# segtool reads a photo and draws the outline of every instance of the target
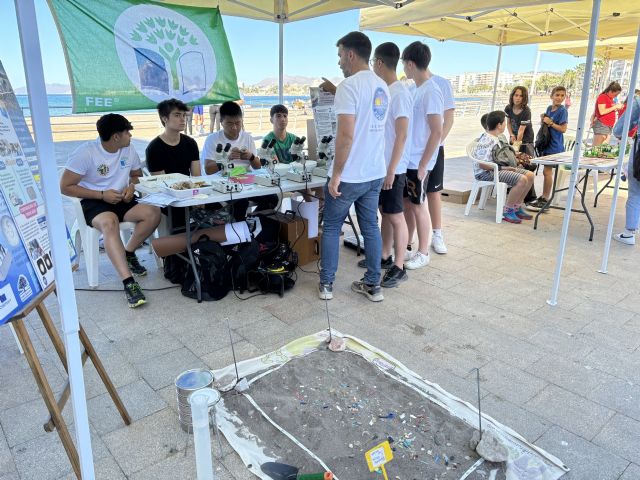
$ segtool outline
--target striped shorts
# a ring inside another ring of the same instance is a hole
[[[515,186],[518,182],[528,171],[517,167],[516,171],[507,170],[503,170],[499,171],[499,181],[505,183],[511,187]],[[485,171],[475,176],[476,179],[482,181],[494,181],[494,175],[493,171]]]

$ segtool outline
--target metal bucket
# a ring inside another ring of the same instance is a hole
[[[181,428],[188,433],[192,433],[192,427],[191,408],[189,402],[189,396],[194,392],[203,388],[208,388],[212,387],[214,381],[214,377],[210,370],[202,369],[192,369],[182,373],[176,378],[175,383],[177,391],[177,398],[179,418]]]

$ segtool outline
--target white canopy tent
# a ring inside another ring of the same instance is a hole
[[[51,129],[36,14],[33,0],[14,0],[30,107],[37,154],[46,208],[48,234],[51,243],[58,303],[62,324],[62,334],[66,351],[77,446],[83,479],[91,480],[95,477],[87,408],[79,336],[79,322],[71,267],[67,244],[66,229],[61,194],[59,189],[54,147]]]
[[[597,37],[606,38],[629,35],[636,32],[640,23],[640,2],[625,2],[618,0],[595,0],[590,4],[589,0],[578,0],[554,4],[541,3],[518,9],[513,8],[512,2],[505,1],[497,9],[436,18],[424,12],[412,18],[401,18],[397,15],[382,15],[378,7],[361,11],[361,28],[396,33],[425,35],[440,40],[455,40],[498,45],[500,49],[503,44],[522,44],[556,42],[566,40],[584,39],[587,34],[585,27],[589,25],[585,73],[582,91],[589,92]],[[589,95],[584,94],[581,98],[576,136],[576,146],[573,155],[568,197],[563,222],[554,276],[549,304],[556,305],[577,179]],[[601,4],[605,5],[606,9],[601,17]],[[497,65],[499,70],[500,52]]]

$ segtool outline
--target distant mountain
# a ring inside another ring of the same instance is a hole
[[[46,90],[48,94],[71,94],[70,86],[64,84],[54,83],[52,84],[46,84]],[[15,95],[22,95],[27,94],[27,90],[26,86],[22,86],[24,87],[19,87],[15,89]]]
[[[319,77],[292,76],[284,75],[284,85],[319,85],[323,80]],[[253,86],[258,87],[265,88],[279,85],[278,84],[278,77],[268,77],[253,85]],[[343,79],[339,77],[330,78],[333,84],[337,84]]]

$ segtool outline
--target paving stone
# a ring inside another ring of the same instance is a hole
[[[489,363],[490,358],[475,351],[473,345],[448,340],[433,347],[425,347],[420,356],[424,358],[425,366],[442,368],[451,372],[461,377],[466,377],[473,368],[480,368]]]
[[[8,445],[3,434],[0,428],[0,472],[9,474],[10,473],[16,472],[16,468]]]
[[[73,472],[70,463],[57,433],[51,432],[15,446],[11,449],[19,475],[22,480],[44,480],[55,479]],[[101,439],[92,431],[91,438],[94,462],[108,457],[109,453]],[[75,439],[75,434],[72,424],[69,428],[70,435]]]
[[[491,394],[486,394],[482,399],[481,405],[483,414],[487,414],[499,422],[515,431],[531,442],[535,441],[546,431],[553,425],[551,423],[497,395]]]
[[[19,356],[11,361],[3,362],[3,367],[0,371],[0,409],[4,410],[41,397],[40,393],[31,371],[26,361],[23,357]],[[40,357],[40,361],[51,388],[54,393],[61,392],[66,381],[49,355],[44,357]]]
[[[636,464],[632,463],[631,463],[624,472],[624,474],[617,480],[636,480],[640,478],[640,466]]]
[[[545,355],[525,370],[533,374],[565,389],[583,396],[588,396],[590,392],[615,379],[614,377],[594,368],[587,364],[579,362],[575,362],[556,355]]]
[[[132,383],[140,378],[140,374],[132,364],[119,353],[105,355],[101,355],[100,359],[111,381],[116,388]],[[93,366],[92,362],[88,360],[83,370],[85,383],[86,397],[91,398],[106,393],[106,388],[102,380]]]
[[[236,329],[237,333],[246,340],[261,349],[269,351],[280,345],[284,344],[293,339],[289,337],[287,333],[289,329],[288,325],[275,317],[269,316],[247,326]]]
[[[136,367],[140,372],[145,381],[155,390],[159,389],[173,383],[178,375],[187,370],[198,368],[206,368],[206,365],[187,348],[180,348],[180,349],[137,363]]]
[[[233,363],[233,357],[230,344],[228,347],[222,348],[216,351],[201,357],[201,360],[205,362],[210,369],[219,369],[227,366]],[[264,353],[254,345],[244,340],[242,340],[234,344],[236,358],[238,362],[259,356]]]
[[[581,359],[588,355],[594,349],[596,345],[569,332],[565,332],[560,329],[544,327],[529,338],[530,342],[537,345],[543,350],[559,356],[563,356],[574,359]]]
[[[592,443],[557,426],[553,426],[534,443],[563,461],[571,470],[563,476],[561,480],[617,480],[628,465],[628,461]]]
[[[516,367],[523,369],[537,361],[542,355],[538,346],[522,341],[509,335],[492,331],[487,335],[483,335],[479,344],[475,345],[475,350],[481,353]]]
[[[610,381],[598,387],[587,394],[587,397],[605,406],[636,420],[640,420],[640,386],[617,378],[612,378]]]
[[[599,445],[608,450],[636,464],[640,463],[640,422],[639,422],[621,414],[616,414],[604,427],[593,440],[594,444]]]
[[[551,422],[587,439],[592,439],[613,416],[614,412],[583,397],[577,395],[554,385],[548,385],[542,392],[525,404],[524,408]]]
[[[184,346],[167,328],[157,327],[144,333],[129,337],[122,338],[115,342],[116,346],[127,360],[132,363],[138,362],[166,353],[176,350]]]
[[[128,480],[114,459],[110,455],[108,458],[102,459],[94,462],[94,472],[96,480]],[[78,480],[74,473],[70,473],[60,480]]]
[[[135,421],[168,407],[160,395],[156,392],[143,380],[139,380],[130,384],[116,389],[132,420]],[[88,407],[90,422],[101,435],[122,427],[124,424],[122,418],[109,394],[105,393],[88,401]]]
[[[481,388],[485,389],[492,393],[512,402],[518,405],[521,405],[542,391],[547,382],[526,372],[506,363],[495,360],[483,366],[480,371]],[[475,373],[471,373],[466,376],[471,380],[475,379]]]
[[[49,413],[42,397],[34,400],[0,412],[0,423],[5,434],[8,446],[11,447],[43,435],[47,434],[43,427],[44,423],[49,419]],[[62,411],[63,417],[68,426],[73,423],[73,410],[70,405]]]
[[[621,379],[632,382],[636,384],[640,384],[640,369],[638,369],[638,359],[633,358],[632,356],[623,351],[600,348],[596,348],[584,358],[584,363]]]
[[[129,426],[111,432],[103,436],[104,441],[125,475],[130,476],[134,473],[157,463],[176,453],[181,452],[186,448],[188,435],[180,429],[177,414],[167,407],[166,409],[146,417]]]

